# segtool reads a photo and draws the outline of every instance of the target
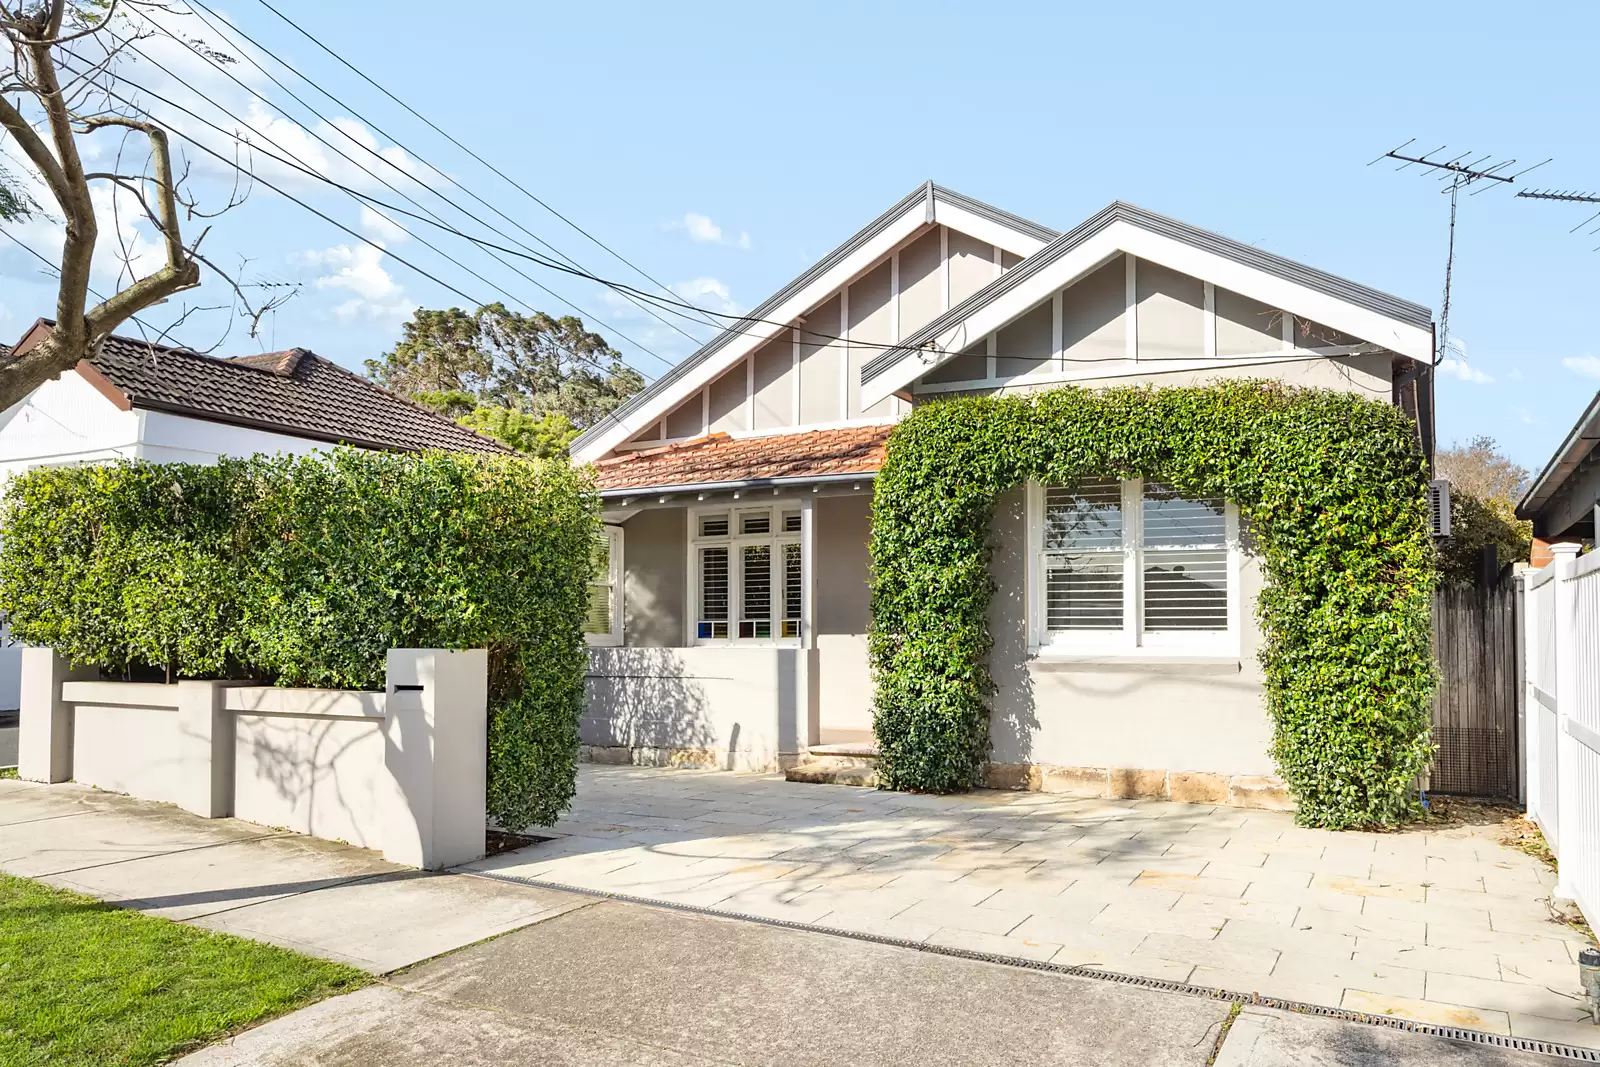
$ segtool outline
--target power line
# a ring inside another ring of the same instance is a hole
[[[310,177],[325,181],[339,189],[360,202],[370,200],[398,214],[403,213],[410,217],[425,221],[423,217],[369,197],[352,188],[332,181],[311,168],[304,165],[304,161],[300,159],[270,135],[256,130],[268,142],[285,154],[288,158],[264,151],[256,146],[251,146],[267,157]],[[458,260],[424,238],[419,237],[400,223],[393,223],[403,232],[409,236],[414,237],[422,244],[440,255],[513,302],[521,305],[530,311],[535,310],[528,303]],[[222,135],[233,139],[249,146],[249,142],[242,138],[235,132],[230,132],[205,119],[183,105],[119,75],[121,80],[132,87],[176,108]],[[306,132],[328,146],[328,147],[372,177],[420,208],[427,210],[423,205],[372,172],[363,165],[317,135],[314,131],[306,130]],[[516,267],[495,256],[497,260],[540,289],[553,297],[566,303],[581,314],[588,315],[583,309],[566,300],[558,294]],[[640,343],[614,329],[602,321],[589,316],[593,319],[664,363],[668,362]],[[150,62],[165,73],[184,84],[171,70],[136,48],[131,49]],[[248,126],[241,118],[213,100],[211,104],[229,118],[244,125]],[[442,226],[445,231],[460,234],[451,227]],[[632,368],[647,379],[651,377],[637,368]],[[119,96],[117,98],[131,107],[135,105]],[[436,221],[438,216],[430,211]],[[192,138],[184,138],[192,142]],[[305,128],[296,123],[301,129]]]
[[[343,231],[382,253],[389,256],[448,289],[475,306],[483,306],[484,302],[473,297],[452,286],[390,251],[384,246],[341,224],[295,197],[265,179],[251,174],[235,163],[191,137],[179,131],[173,131],[176,135],[227,165],[236,169],[239,173],[248,175],[252,181],[259,181],[264,185],[333,224]],[[508,299],[532,311],[534,309],[524,301],[510,293],[503,288],[467,266],[424,238],[418,237],[405,227],[395,223],[398,228],[417,239],[423,245],[442,256],[448,261],[464,270]],[[180,110],[227,137],[230,137],[249,147],[249,143],[240,138],[235,134],[231,134],[193,112],[184,106],[124,78],[122,80],[140,91],[148,94]],[[256,151],[262,151],[263,155],[293,169],[312,177],[322,178],[316,172],[304,166],[302,162],[296,159],[286,159],[261,150],[257,146]],[[138,105],[110,89],[104,89],[107,95],[128,107],[149,116],[149,112],[139,107]],[[350,188],[324,178],[324,180],[359,200],[363,195]],[[650,376],[622,360],[623,364],[638,373],[648,381],[653,380]],[[605,365],[592,357],[580,357],[586,359],[600,369],[609,370]],[[233,118],[237,118],[218,105],[219,109]],[[70,72],[74,69],[64,64]],[[69,54],[79,57],[67,50]],[[381,204],[381,201],[374,201]]]
[[[285,158],[260,148],[234,131],[229,131],[200,116],[192,110],[120,74],[116,78],[134,89],[173,107],[220,134],[308,177],[338,190],[362,202],[382,208],[386,211],[421,222],[486,249],[490,249],[532,262],[549,269],[586,279],[655,304],[670,313],[682,315],[680,308],[728,320],[731,327],[764,324],[788,328],[794,323],[739,314],[711,311],[681,300],[664,298],[613,279],[609,279],[550,259],[537,253],[522,251],[472,235],[437,219],[425,216],[348,186],[306,165],[296,157]],[[813,339],[811,343],[841,341],[854,349],[899,350],[904,346],[891,342],[871,342],[810,329],[801,329],[797,327],[797,331]],[[386,247],[340,225],[340,229],[355,236],[364,243],[408,266],[413,266],[409,262],[389,251]],[[175,130],[175,134],[242,173],[248,173],[190,136]],[[495,285],[428,242],[418,237],[423,244],[489,285]],[[110,90],[104,90],[110,96],[129,107],[142,111],[137,104]],[[243,123],[242,119],[213,102],[214,106],[236,121]],[[196,88],[171,73],[166,67],[160,68],[189,89]],[[281,191],[264,179],[254,179],[276,191]],[[406,233],[414,236],[411,231],[396,223]],[[270,138],[266,138],[277,147],[282,147]],[[508,298],[522,302],[507,294]]]
[[[493,164],[455,138],[304,29],[266,0],[260,0],[263,6],[305,38],[430,128],[554,216],[654,284],[666,292],[671,293],[671,289],[520,184]],[[193,0],[198,5],[204,7],[203,0]]]
[[[577,260],[563,252],[551,243],[532,231],[466,186],[456,181],[416,150],[400,141],[397,137],[385,130],[380,126],[317,83],[308,78],[292,65],[263,45],[243,30],[230,24],[232,30],[279,65],[292,73],[336,105],[344,109],[361,121],[365,123],[380,134],[421,162],[441,178],[448,182],[458,185],[466,194],[507,221],[554,254],[580,270],[586,270]],[[201,0],[195,0],[189,5],[192,13],[222,38],[245,55],[246,60],[268,77],[272,82],[287,93],[298,102],[320,118],[327,122],[327,118],[319,113],[280,81],[269,71],[264,68],[249,55],[247,50],[238,47],[236,43],[229,40],[226,33],[219,29],[195,8],[201,9],[209,13],[219,21],[225,21],[212,9]],[[448,199],[422,182],[413,175],[405,171],[392,161],[378,153],[368,146],[360,143],[346,131],[340,129],[339,132],[366,151],[380,159],[392,169],[443,199],[448,203]],[[674,323],[662,318],[649,308],[641,304],[636,300],[631,301],[670,328],[681,334],[698,346],[702,343],[699,339],[685,332]],[[630,262],[623,261],[647,279],[669,292],[671,290]],[[451,205],[481,225],[488,227],[487,223],[466,211],[458,205],[452,203]],[[562,216],[541,201],[537,201],[543,206],[565,222],[577,228],[571,221]],[[330,54],[334,54],[345,65],[366,79],[366,76],[330,50]],[[296,30],[303,34],[305,32],[295,25]],[[587,232],[578,228],[580,232],[588,236]],[[510,240],[515,240],[506,235],[500,234]],[[326,50],[328,50],[318,42],[314,42]],[[531,253],[534,250],[523,245]],[[716,323],[707,321],[715,328]],[[451,137],[453,143],[460,144]],[[285,17],[276,11],[280,18]],[[470,149],[462,149],[470,153]],[[493,227],[489,227],[494,233]],[[615,329],[608,326],[607,329]],[[272,106],[277,107],[274,103]],[[170,31],[166,31],[170,35]]]
[[[478,300],[447,282],[334,219],[273,183],[250,172],[194,138],[179,131],[173,130],[179,137],[219,161],[225,166],[244,174],[339,229],[343,232],[389,256],[418,274],[476,306],[482,306],[483,302]],[[101,88],[106,95],[135,111],[145,115],[154,121],[156,117],[123,96],[108,88]],[[136,88],[176,107],[203,122],[197,115],[159,95],[135,85]],[[83,74],[88,72],[74,70],[69,64],[62,64],[70,73]],[[77,59],[83,60],[69,49],[63,50]],[[225,132],[247,146],[247,142]]]
[[[435,222],[442,223],[441,217],[387,180],[382,177],[316,132],[300,122],[285,109],[239,79],[191,43],[183,41],[142,11],[142,16],[165,35],[194,52],[216,69],[258,99],[277,110],[294,125],[379,183],[430,215]],[[605,328],[612,333],[648,354],[660,362],[670,367],[671,362],[622,331],[582,308],[506,261],[491,251],[491,257],[555,299],[565,304],[581,315]],[[129,42],[130,49],[135,53],[181,84],[188,85],[169,68],[136,46]],[[193,112],[179,104],[165,98],[119,74],[119,78],[130,85],[184,111],[201,122],[207,122]],[[300,98],[284,87],[287,92],[320,119],[349,138],[349,134],[342,130],[324,115],[304,103]],[[510,299],[532,310],[526,302],[512,296],[503,289],[467,268],[458,261],[454,261],[486,284],[496,288]],[[489,225],[434,190],[434,194],[447,204],[471,218],[481,225]],[[225,115],[249,129],[249,124],[213,99],[210,103]],[[285,154],[293,156],[292,152],[264,131],[254,131]],[[210,123],[205,123],[225,136],[231,136],[245,144],[235,133],[228,133]],[[349,195],[360,197],[365,195],[352,190],[346,189]],[[320,177],[316,172],[305,168],[301,168],[305,173]],[[391,162],[375,152],[376,157],[393,166]],[[460,233],[451,227],[444,227],[448,232]],[[273,75],[256,65],[260,69],[271,79]],[[410,231],[401,226],[402,231],[413,236]],[[689,336],[690,340],[698,344],[698,339]],[[352,142],[359,145],[361,143],[351,138]],[[274,83],[281,85],[274,77]],[[436,251],[440,251],[431,245],[428,245]],[[499,232],[490,227],[492,232]],[[404,170],[398,172],[404,175]],[[422,216],[412,216],[420,219]],[[296,157],[298,162],[304,163]],[[423,184],[424,189],[429,188]]]

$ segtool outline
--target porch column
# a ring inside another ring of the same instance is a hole
[[[802,609],[801,660],[805,675],[805,717],[801,739],[803,749],[819,742],[820,735],[820,664],[816,638],[816,497],[814,491],[801,500]]]

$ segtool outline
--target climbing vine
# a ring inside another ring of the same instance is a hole
[[[989,750],[990,528],[997,496],[1030,480],[1065,485],[1087,476],[1155,479],[1186,495],[1228,497],[1249,524],[1267,583],[1256,603],[1267,704],[1274,726],[1272,753],[1307,825],[1345,827],[1393,823],[1412,810],[1415,778],[1431,761],[1430,700],[1437,680],[1430,642],[1430,602],[1437,571],[1426,511],[1426,475],[1412,423],[1393,406],[1341,392],[1294,388],[1264,381],[1235,381],[1206,387],[1085,389],[1065,388],[1024,396],[958,398],[919,407],[894,429],[873,500],[871,656],[876,680],[874,724],[881,751],[880,778],[888,788],[948,793],[978,785]]]

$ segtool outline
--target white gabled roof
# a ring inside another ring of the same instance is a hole
[[[902,199],[736,323],[681,362],[602,421],[574,440],[570,450],[574,463],[593,462],[649,426],[748,355],[924,227],[937,222],[1027,258],[1060,237],[1055,231],[928,181]]]
[[[862,403],[869,406],[897,392],[974,343],[1080,279],[1122,252],[1235,291],[1287,312],[1313,320],[1417,360],[1430,361],[1433,354],[1433,321],[1428,308],[1121,201],[1108,206],[913,334],[867,361],[862,368]]]

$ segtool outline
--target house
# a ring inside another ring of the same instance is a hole
[[[302,454],[339,445],[391,451],[418,451],[431,448],[488,453],[509,453],[508,447],[398,397],[366,379],[304,348],[224,359],[128,337],[111,336],[94,357],[34,390],[27,398],[0,414],[0,482],[31,467],[139,459],[163,462],[209,463],[224,455]],[[18,707],[20,649],[0,647],[0,710]],[[10,348],[0,345],[0,360],[27,349],[47,336],[52,324],[41,318]]]
[[[1600,534],[1600,449],[1595,448],[1600,439],[1600,393],[1597,393],[1564,441],[1516,506],[1515,514],[1518,518],[1532,521],[1534,538],[1531,555],[1532,566],[1544,567],[1553,560],[1549,545],[1556,543],[1574,543],[1595,545]]]
[[[812,745],[871,743],[873,687],[867,660],[872,485],[893,425],[915,406],[943,396],[1136,383],[1187,385],[1244,375],[1386,398],[1412,417],[1423,454],[1433,451],[1432,320],[1429,309],[1121,201],[1062,233],[928,182],[908,195],[572,444],[574,462],[593,463],[606,518],[610,565],[595,580],[585,757],[595,760],[749,768],[791,767]],[[1085,780],[1088,792],[1162,792],[1180,771],[1254,783],[1273,775],[1253,602],[1263,583],[1258,557],[1227,500],[1179,500],[1155,486],[1099,480],[1073,487],[1031,486],[1001,498],[993,529],[991,780],[1012,784]],[[1188,557],[1163,559],[1164,531],[1182,525]]]

